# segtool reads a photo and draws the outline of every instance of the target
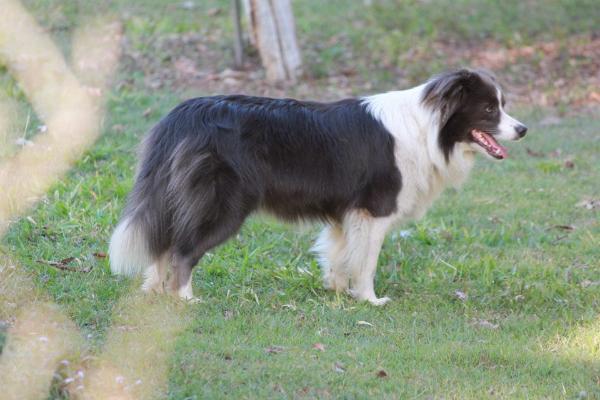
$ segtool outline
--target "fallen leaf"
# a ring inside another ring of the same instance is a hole
[[[325,350],[325,345],[321,343],[317,343],[313,344],[312,348],[319,351],[324,352]]]
[[[483,319],[479,319],[474,322],[474,324],[475,326],[488,329],[492,329],[494,330],[499,328],[499,324],[495,324]]]
[[[80,260],[74,257],[68,257],[59,261],[37,260],[37,262],[45,264],[61,270],[73,272],[89,273],[93,267],[91,265],[83,268],[78,268],[69,264],[73,261],[77,260],[79,262]]]
[[[586,199],[576,204],[576,207],[581,207],[586,209],[591,210],[598,208],[600,208],[600,199]]]
[[[488,221],[493,222],[491,223],[497,224],[502,222],[502,219],[497,216],[491,216],[493,217],[488,217]]]
[[[358,322],[357,320],[357,325],[366,326],[374,327],[372,326],[374,325],[366,321],[360,320]]]
[[[68,257],[59,261],[60,264],[65,265],[77,259],[74,257]]]
[[[468,295],[464,292],[459,290],[456,290],[454,293],[454,294],[458,299],[462,301],[466,301],[468,299]]]
[[[147,117],[151,116],[150,115],[153,111],[153,109],[151,108],[147,108],[143,113],[143,117],[147,118]]]
[[[558,229],[562,230],[571,231],[575,230],[575,227],[572,225],[555,225],[552,227]]]
[[[355,68],[351,67],[341,68],[341,73],[346,76],[354,76],[357,74],[357,70]]]
[[[218,7],[215,7],[208,10],[207,11],[207,15],[211,17],[213,17],[219,15],[222,11],[222,9]]]
[[[564,161],[564,167],[570,169],[574,168],[575,165],[573,161],[569,159],[568,159]]]
[[[388,375],[386,371],[382,369],[383,370],[379,370],[376,375],[378,376],[376,377],[383,378],[388,377]]]
[[[600,281],[593,281],[586,279],[587,280],[583,280],[580,284],[581,287],[585,288],[589,287],[598,286],[600,285]]]
[[[526,147],[526,150],[527,154],[533,157],[543,157],[546,155],[542,152],[536,151],[531,149],[528,147]]]
[[[270,354],[278,354],[284,351],[284,347],[280,346],[270,346],[265,349],[265,353]]]
[[[93,255],[94,257],[99,258],[106,258],[106,253],[100,252],[94,252]]]

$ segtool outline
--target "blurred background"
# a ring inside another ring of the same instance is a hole
[[[27,0],[23,3],[58,45],[68,60],[72,32],[87,20],[98,15],[114,16],[121,22],[124,35],[119,72],[114,82],[112,95],[127,94],[134,92],[176,92],[186,97],[212,93],[243,93],[276,96],[293,96],[322,100],[404,88],[420,83],[431,75],[447,69],[462,66],[485,67],[497,73],[506,89],[510,101],[532,107],[552,107],[564,114],[600,102],[600,8],[596,0],[508,0],[500,2],[481,0],[297,0],[292,2],[298,46],[302,61],[302,73],[294,84],[271,84],[265,77],[258,51],[249,42],[251,30],[243,8],[241,17],[245,58],[242,66],[234,70],[234,22],[231,0],[196,0],[178,1],[156,0],[113,0],[100,2],[85,0]],[[43,128],[36,114],[29,109],[17,81],[0,65],[0,93],[4,112],[16,116],[0,136],[2,157]]]

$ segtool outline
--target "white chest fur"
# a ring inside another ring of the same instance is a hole
[[[410,90],[385,93],[365,98],[367,109],[375,118],[379,119],[389,132],[394,136],[396,161],[402,176],[402,188],[397,199],[398,209],[394,219],[399,222],[420,218],[447,186],[459,187],[465,180],[474,162],[474,152],[466,145],[457,145],[447,162],[438,144],[439,126],[439,115],[425,108],[421,103],[421,97],[424,86],[419,86]]]

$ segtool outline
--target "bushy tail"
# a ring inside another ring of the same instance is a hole
[[[139,274],[145,270],[153,262],[153,258],[149,250],[147,240],[142,226],[136,224],[136,220],[126,216],[117,226],[110,240],[109,253],[111,270],[113,274],[118,274],[130,276]]]

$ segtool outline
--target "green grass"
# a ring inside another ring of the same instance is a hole
[[[490,40],[508,46],[528,45],[536,41],[562,41],[571,34],[597,34],[600,11],[596,0],[509,0],[501,2],[489,0],[444,0],[428,1],[406,0],[373,0],[371,7],[359,0],[303,0],[293,2],[299,41],[305,58],[310,61],[306,66],[307,76],[314,78],[321,78],[347,70],[354,70],[378,88],[384,88],[400,74],[414,84],[447,67],[448,59],[447,54],[438,54],[432,47],[432,42],[441,41],[447,43],[479,43],[484,40]],[[192,10],[181,7],[182,2],[170,2],[163,0],[115,0],[108,2],[96,2],[88,0],[25,0],[25,4],[33,10],[68,52],[67,34],[87,17],[103,13],[118,15],[124,23],[128,38],[135,49],[144,52],[156,51],[158,40],[166,35],[195,32],[209,39],[214,47],[221,50],[220,57],[211,61],[222,69],[232,64],[232,25],[229,0],[195,0]],[[417,64],[411,54],[427,53],[425,61]],[[207,16],[207,11],[219,9],[216,15]],[[202,64],[206,60],[198,59],[197,63]]]
[[[526,142],[511,146],[511,159],[501,163],[481,161],[463,191],[448,191],[422,222],[402,228],[411,232],[410,236],[391,235],[385,245],[377,278],[377,293],[392,296],[396,301],[380,310],[322,290],[317,265],[308,251],[315,229],[300,229],[253,217],[236,238],[206,256],[194,276],[195,289],[206,302],[189,307],[195,321],[178,340],[171,367],[169,398],[257,397],[422,397],[479,398],[494,394],[501,397],[574,397],[582,391],[599,397],[599,286],[584,284],[600,280],[598,265],[600,229],[596,212],[574,206],[584,197],[598,195],[599,120],[586,117],[566,119],[561,125],[541,128],[535,115],[520,116],[533,126]],[[69,176],[54,186],[29,217],[14,225],[3,241],[6,247],[87,334],[92,346],[99,346],[110,322],[113,305],[129,288],[128,281],[110,275],[106,260],[96,260],[92,253],[105,251],[108,238],[117,220],[133,176],[135,143],[153,120],[177,102],[172,96],[117,93],[110,100],[108,129],[97,145],[81,159]],[[58,260],[73,256],[94,267],[88,275],[52,269],[36,260]],[[563,168],[561,160],[533,158],[526,154],[525,146],[548,154],[558,148],[576,164],[574,169]],[[263,350],[273,344],[285,347],[280,354],[268,354]],[[479,326],[480,319],[500,326],[496,330]],[[469,299],[461,302],[454,294],[457,289],[466,293]],[[325,353],[311,349],[316,341],[326,345]],[[555,225],[575,225],[573,232],[558,230]],[[149,106],[157,111],[146,119],[140,116]],[[123,125],[125,132],[113,132],[110,126]],[[335,372],[335,363],[343,363],[345,372]],[[375,376],[383,368],[388,378]],[[362,319],[374,326],[356,325]]]
[[[379,309],[321,289],[318,267],[309,249],[318,227],[292,227],[267,218],[252,217],[236,238],[206,255],[194,274],[194,288],[205,302],[188,306],[193,321],[178,339],[170,364],[168,399],[232,398],[446,398],[469,399],[494,398],[600,398],[600,284],[600,256],[600,227],[598,212],[575,206],[585,197],[600,198],[599,118],[588,115],[565,118],[557,125],[543,126],[540,122],[549,110],[529,110],[516,114],[531,127],[525,142],[510,145],[510,158],[502,163],[480,160],[467,184],[460,191],[448,190],[422,221],[399,228],[409,235],[390,234],[380,257],[376,293],[393,297],[394,302]],[[81,328],[92,352],[100,352],[117,303],[133,287],[128,279],[111,276],[107,260],[92,255],[104,251],[132,183],[137,143],[145,131],[182,98],[166,90],[147,92],[135,83],[111,91],[104,135],[26,217],[14,224],[2,241],[2,246],[34,277],[36,286],[49,294]],[[336,63],[347,45],[361,53],[360,25],[367,24],[367,37],[378,30],[370,13],[345,25],[339,2],[311,2],[296,2],[299,29],[307,34],[317,61],[314,68],[327,68],[318,62]],[[192,12],[164,6],[163,0],[130,3],[115,0],[108,10],[128,9],[125,34],[146,52],[154,37],[227,22],[227,11],[209,21],[199,16],[207,9],[226,2],[198,2],[199,9]],[[28,2],[59,37],[70,30],[92,2]],[[39,261],[55,261],[76,256],[91,273],[64,272]],[[522,24],[534,36],[539,19],[527,24],[498,16],[489,25],[489,35],[504,35],[493,27],[499,24]],[[337,49],[317,44],[338,30],[350,33]],[[480,8],[473,7],[478,26],[467,28],[487,33]],[[434,14],[433,2],[405,3]],[[474,2],[457,2],[456,14]],[[269,346],[283,346],[280,353],[265,353]],[[528,156],[526,148],[546,154],[542,157]],[[348,12],[356,12],[362,2],[353,2]],[[325,345],[323,353],[312,348],[316,342]],[[497,11],[509,15],[515,11],[506,6]],[[384,0],[376,9],[383,9],[394,2]],[[467,294],[467,300],[459,300],[456,290]],[[574,168],[565,167],[565,159],[573,160]],[[564,20],[567,32],[575,23]],[[559,225],[573,225],[573,230],[560,229]],[[560,13],[548,6],[543,13]],[[324,16],[331,16],[335,22],[328,25]],[[440,34],[427,28],[424,35]],[[560,148],[558,158],[549,154]],[[376,376],[383,369],[388,377]]]

